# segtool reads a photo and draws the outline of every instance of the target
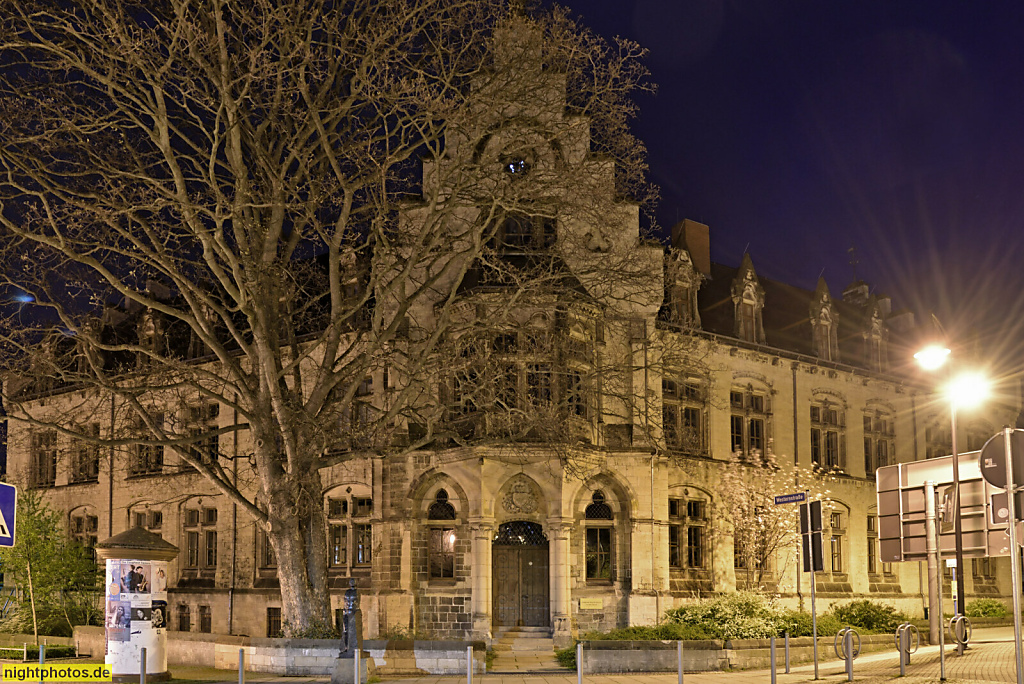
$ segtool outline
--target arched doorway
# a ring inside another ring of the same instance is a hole
[[[550,623],[549,614],[549,579],[548,575],[549,557],[548,542],[540,524],[523,521],[514,521],[500,525],[492,545],[493,619],[496,627],[532,626],[537,627],[548,627]]]

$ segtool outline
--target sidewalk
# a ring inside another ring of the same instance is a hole
[[[956,648],[946,645],[946,684],[988,684],[998,682],[1016,683],[1013,627],[975,629],[971,648],[961,657],[956,655]],[[898,680],[903,684],[940,684],[939,646],[923,646],[913,655],[905,678],[899,680],[899,662],[895,650],[866,654],[854,661],[854,681],[863,684],[873,684]],[[769,669],[744,671],[685,673],[684,684],[771,684],[771,675]],[[577,679],[575,671],[567,670],[562,673],[549,673],[534,675],[474,675],[472,684],[576,684]],[[584,675],[584,684],[677,684],[677,673],[634,673],[627,674]],[[780,648],[777,684],[802,684],[814,682],[814,663],[794,665],[789,674],[784,674],[784,656]],[[819,682],[834,684],[847,681],[843,662],[833,659],[825,660],[823,652],[819,667]],[[328,682],[329,678],[287,677],[269,676],[265,677],[247,677],[245,682],[265,684],[307,684]],[[381,682],[399,682],[403,684],[457,684],[465,681],[465,677],[439,676],[426,676],[385,679]],[[238,684],[236,678],[221,684]]]

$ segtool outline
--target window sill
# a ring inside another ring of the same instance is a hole
[[[160,471],[151,471],[135,473],[130,473],[126,476],[125,480],[136,480],[156,477],[161,476],[164,474],[162,470]]]
[[[587,578],[586,581],[587,586],[612,586],[614,583],[614,579],[594,578]]]

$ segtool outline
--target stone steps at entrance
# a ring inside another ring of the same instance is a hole
[[[496,656],[488,673],[499,674],[520,674],[565,671],[559,664],[554,654],[553,640],[549,629],[534,627],[519,627],[500,631],[495,636],[497,637],[492,646]]]

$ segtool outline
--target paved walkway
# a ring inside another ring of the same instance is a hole
[[[946,684],[967,684],[1016,683],[1013,627],[975,629],[971,648],[961,657],[956,655],[955,648],[947,646],[946,666]],[[913,655],[905,678],[899,679],[899,665],[896,650],[864,654],[854,662],[854,681],[863,684],[873,684],[900,679],[900,684],[940,684],[939,650],[937,646],[923,646]],[[691,673],[684,674],[684,684],[771,684],[771,675],[769,669],[744,671]],[[576,672],[567,671],[534,675],[507,675],[491,674],[474,676],[472,684],[576,684]],[[677,684],[676,673],[640,673],[612,675],[584,675],[584,684]],[[778,684],[803,684],[815,681],[813,664],[794,665],[788,675],[782,672],[782,649],[777,680]],[[819,682],[834,684],[847,681],[843,663],[833,659],[819,663]],[[382,680],[404,684],[460,684],[466,677],[436,676],[403,677]],[[280,677],[247,677],[246,682],[265,684],[305,684],[328,682],[330,678]],[[236,679],[222,684],[237,684]]]

